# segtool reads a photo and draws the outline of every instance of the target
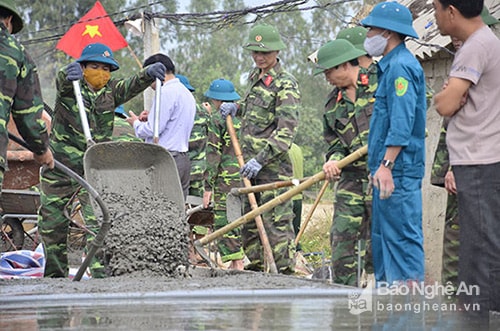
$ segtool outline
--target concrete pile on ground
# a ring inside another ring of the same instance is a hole
[[[183,212],[171,201],[163,195],[148,191],[138,193],[136,197],[132,198],[126,195],[112,194],[103,194],[103,199],[109,210],[112,221],[112,226],[105,238],[104,253],[106,264],[106,271],[109,276],[129,275],[134,276],[176,276],[182,270],[186,270],[188,265],[188,226]]]

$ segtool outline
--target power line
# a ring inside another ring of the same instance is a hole
[[[334,1],[300,8],[298,7],[307,4],[310,0],[285,0],[254,7],[228,11],[216,11],[204,13],[153,13],[145,11],[143,14],[138,13],[131,15],[125,15],[125,19],[116,20],[112,22],[117,26],[121,26],[128,20],[133,20],[143,17],[146,19],[164,19],[174,25],[197,27],[204,27],[212,31],[222,29],[228,26],[251,24],[270,16],[279,13],[286,13],[298,11],[308,11],[316,9],[325,9],[335,5],[339,5],[356,1],[357,0],[344,0]],[[115,17],[119,15],[123,17],[125,13],[135,12],[146,8],[150,8],[154,5],[162,3],[167,1],[158,1],[153,3],[129,9],[84,21],[89,22],[106,17]],[[59,33],[37,38],[33,38],[21,42],[25,45],[30,45],[49,42],[60,39],[65,33]],[[54,31],[54,28],[47,28],[33,32],[33,34],[37,34],[49,31]],[[79,21],[72,23],[60,25],[56,28],[58,29],[70,27]],[[254,19],[247,21],[242,20],[249,15],[255,15]]]

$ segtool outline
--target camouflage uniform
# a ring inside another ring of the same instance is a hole
[[[206,167],[206,153],[207,139],[208,123],[210,119],[210,114],[204,103],[203,105],[197,105],[197,108],[193,127],[189,141],[189,150],[188,152],[191,163],[190,182],[189,195],[201,197],[203,196],[203,191],[204,187],[203,182],[203,177]]]
[[[330,233],[332,252],[332,262],[334,274],[334,282],[353,286],[357,286],[358,253],[361,257],[361,270],[365,269],[369,273],[373,272],[370,243],[371,205],[372,199],[371,195],[366,193],[368,183],[367,156],[342,169],[341,178],[338,183],[335,194],[335,210]],[[377,71],[376,64],[374,63],[367,69],[360,67],[356,102],[354,104],[347,98],[344,90],[336,88],[329,96],[325,107],[324,122],[324,137],[329,146],[327,160],[339,160],[363,146],[367,145],[369,126],[374,100],[373,96],[377,86]]]
[[[11,114],[19,132],[26,142],[33,150],[36,154],[42,154],[48,149],[48,133],[46,125],[42,119],[42,115],[44,107],[41,94],[41,90],[36,67],[32,59],[25,51],[24,47],[13,37],[2,23],[0,23],[0,51],[2,55],[0,58],[0,86],[1,90],[0,107],[0,187],[3,181],[3,173],[6,167],[7,150],[9,141],[7,127]]]
[[[41,207],[39,211],[39,229],[45,246],[46,262],[45,277],[68,277],[67,237],[69,221],[63,214],[65,206],[80,186],[77,182],[57,169],[51,170],[46,169],[41,175]],[[83,157],[87,147],[86,139],[84,135],[72,84],[66,77],[66,66],[58,72],[56,79],[57,93],[56,102],[52,124],[51,141],[50,145],[55,158],[78,174],[83,176]],[[96,92],[90,90],[86,83],[80,82],[83,100],[86,111],[93,140],[97,143],[110,140],[113,132],[114,116],[114,109],[145,90],[153,82],[153,78],[149,77],[143,68],[138,74],[126,79],[111,79],[102,89]],[[97,258],[93,260],[90,267],[93,277],[103,276],[103,267]],[[97,233],[99,228],[96,218],[92,215],[85,220],[87,227]],[[88,195],[78,195],[86,216],[90,211]],[[89,235],[89,242],[94,239]]]
[[[215,229],[221,228],[228,224],[228,220],[226,214],[226,197],[232,187],[240,186],[241,182],[239,171],[239,164],[232,145],[229,133],[226,126],[226,122],[219,112],[215,112],[211,117],[208,126],[208,141],[206,151],[206,155],[207,165],[204,174],[205,191],[213,191],[214,209],[214,223]],[[225,234],[217,244],[222,262],[244,259],[244,254],[241,242],[241,228],[236,228]],[[233,124],[237,135],[240,128],[240,122],[238,118],[233,118]]]
[[[293,175],[291,162],[288,155],[288,150],[295,137],[297,129],[300,105],[300,94],[297,81],[292,75],[282,69],[280,62],[279,62],[259,80],[260,69],[256,68],[250,73],[248,88],[240,105],[239,113],[242,119],[241,130],[241,141],[243,157],[247,161],[254,158],[263,166],[251,184],[257,185],[271,182],[291,179]],[[295,264],[294,248],[293,212],[291,199],[261,215],[272,249],[277,268],[280,273],[293,273]],[[244,225],[242,233],[245,252],[251,263],[245,268],[253,270],[263,270],[263,252],[255,222],[250,222]],[[262,205],[288,190],[287,187],[256,194],[257,204]],[[246,200],[245,209],[248,213],[251,209]]]
[[[450,282],[455,286],[458,286],[458,261],[459,239],[459,228],[458,205],[457,196],[453,194],[447,194],[447,201],[443,239],[442,272],[442,280],[443,284]],[[444,122],[441,130],[439,139],[435,154],[431,172],[431,184],[436,186],[443,187],[446,173],[450,170],[449,156],[446,141],[446,127]]]
[[[293,170],[293,177],[299,179],[303,178],[303,156],[301,148],[297,144],[293,143],[290,148],[288,154],[289,155]],[[302,192],[292,197],[292,201],[294,217],[292,221],[295,235],[299,233],[301,225],[302,207],[303,194]],[[298,243],[296,248],[298,252],[300,249],[300,244]]]
[[[134,128],[123,118],[119,116],[114,116],[114,122],[112,134],[112,141],[135,141],[142,142],[143,140],[137,137],[136,137]]]

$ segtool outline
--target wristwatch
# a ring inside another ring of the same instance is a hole
[[[390,161],[391,160],[387,160],[383,159],[381,163],[382,165],[390,170],[392,170],[394,166],[394,162]]]

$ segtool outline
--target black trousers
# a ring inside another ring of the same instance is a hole
[[[458,194],[458,213],[460,217],[459,251],[458,292],[460,302],[470,308],[475,308],[479,303],[482,317],[487,316],[489,311],[500,311],[500,163],[486,165],[452,166],[456,181]]]

